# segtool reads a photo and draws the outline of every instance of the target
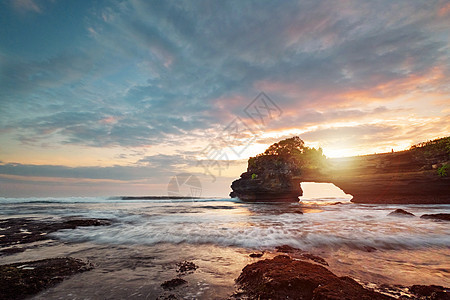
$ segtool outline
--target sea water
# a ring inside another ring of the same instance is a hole
[[[51,234],[53,241],[39,244],[23,253],[0,258],[1,263],[66,255],[88,259],[99,265],[106,291],[102,295],[128,296],[136,292],[136,298],[154,297],[162,292],[158,284],[170,277],[177,259],[190,259],[202,265],[204,270],[190,276],[194,282],[185,287],[184,298],[207,298],[213,295],[226,297],[232,290],[234,281],[244,265],[253,261],[247,254],[253,251],[273,252],[275,247],[285,244],[320,255],[328,261],[331,270],[339,275],[349,275],[363,282],[398,284],[437,284],[450,286],[450,222],[419,218],[422,214],[450,213],[450,205],[379,205],[351,203],[348,198],[306,199],[298,203],[246,203],[233,198],[124,200],[109,197],[63,198],[51,197],[47,198],[0,198],[0,219],[23,217],[37,219],[55,220],[67,217],[100,218],[112,220],[112,225],[61,230]],[[73,280],[45,293],[45,297],[68,297],[68,290],[74,291],[77,297],[89,295],[89,290]],[[399,207],[412,213],[415,217],[392,216],[388,214]],[[116,276],[109,276],[115,272],[126,279],[133,278],[133,284],[119,285]],[[122,286],[121,292],[110,294],[114,286]],[[101,291],[91,286],[92,293]],[[100,277],[90,278],[93,283]]]

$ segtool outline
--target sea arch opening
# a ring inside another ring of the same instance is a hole
[[[301,182],[300,184],[303,191],[303,195],[300,198],[301,201],[329,202],[345,202],[349,201],[354,197],[351,195],[346,193],[341,189],[337,186],[332,183],[320,182]]]

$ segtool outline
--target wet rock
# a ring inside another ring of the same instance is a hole
[[[11,248],[7,248],[0,250],[0,255],[9,255],[17,253],[23,252],[27,249],[23,248],[17,247],[13,247]]]
[[[415,215],[409,212],[402,209],[396,209],[396,210],[388,214],[390,216],[405,216],[410,217],[415,216]]]
[[[0,266],[0,299],[22,299],[55,285],[71,275],[90,270],[94,267],[90,264],[74,258],[66,257],[68,258],[55,258],[36,261],[17,263]]]
[[[450,300],[450,289],[448,288],[444,288],[443,286],[429,285],[428,286],[424,285],[414,285],[409,288],[409,289],[413,294],[422,298],[423,297],[427,297],[424,299],[441,300]]]
[[[364,246],[363,249],[365,251],[371,253],[369,252],[374,252],[378,250],[374,247],[370,246]]]
[[[252,253],[248,255],[253,258],[258,258],[263,256],[264,254],[264,252],[260,252],[262,253]]]
[[[110,225],[112,221],[101,219],[86,219],[76,218],[52,221],[40,221],[24,218],[12,218],[10,219],[2,220],[0,224],[2,229],[0,231],[0,247],[5,247],[20,244],[24,244],[49,239],[48,234],[63,229],[74,229],[80,226],[99,226]],[[9,250],[5,249],[1,251],[5,254],[13,254]]]
[[[102,219],[72,219],[65,221],[60,225],[66,229],[75,229],[76,227],[91,226],[104,226],[109,225],[112,223],[108,220]]]
[[[177,263],[178,270],[177,268],[176,272],[181,274],[192,273],[199,267],[196,265],[192,262],[186,261],[182,261],[184,262]]]
[[[299,252],[303,250],[296,248],[295,248],[288,245],[284,245],[280,246],[277,246],[276,248],[277,252],[288,253]]]
[[[303,261],[294,260],[285,255],[280,255],[272,259],[261,260],[257,262],[246,266],[236,281],[242,290],[249,299],[353,299],[357,300],[366,299],[394,299],[389,297],[364,288],[354,280],[348,277],[338,277],[323,266]]]
[[[179,278],[173,278],[175,279],[168,280],[161,284],[161,288],[162,287],[165,289],[173,289],[179,286],[187,283],[187,281],[183,279]]]
[[[157,298],[155,299],[160,300],[176,300],[178,299],[174,294],[170,294],[166,296],[160,296]]]
[[[441,213],[437,214],[425,214],[421,216],[421,218],[426,219],[432,219],[437,220],[450,221],[450,214],[444,213]]]
[[[295,209],[291,212],[293,213],[298,214],[303,214],[303,211],[300,209]]]
[[[323,265],[327,266],[329,265],[326,261],[326,260],[318,256],[314,255],[310,253],[303,253],[305,254],[301,254],[301,258],[303,258],[308,259]]]

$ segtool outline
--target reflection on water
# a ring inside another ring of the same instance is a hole
[[[354,204],[340,198],[294,203],[263,204],[245,203],[230,199],[127,201],[93,198],[80,200],[64,198],[46,202],[39,199],[0,200],[0,218],[20,217],[49,218],[59,218],[70,216],[111,219],[115,221],[111,226],[84,227],[73,230],[62,230],[51,235],[58,241],[51,243],[41,243],[33,249],[11,256],[0,258],[0,263],[66,255],[89,259],[99,266],[93,271],[77,275],[80,280],[69,280],[56,288],[60,297],[64,287],[70,290],[91,281],[94,290],[94,282],[105,281],[105,285],[99,288],[99,295],[127,295],[131,290],[145,298],[147,294],[152,297],[161,292],[159,284],[174,275],[173,265],[180,260],[192,260],[201,267],[198,271],[191,275],[190,284],[182,289],[186,295],[205,299],[217,292],[224,294],[232,290],[234,281],[243,266],[252,261],[247,254],[254,250],[272,251],[274,247],[285,244],[313,252],[326,258],[332,270],[340,275],[350,275],[363,281],[382,283],[450,285],[450,253],[450,223],[419,218],[422,214],[450,212],[450,205],[370,205]],[[390,212],[400,207],[416,215],[412,218],[388,216]],[[117,285],[125,290],[105,290]]]

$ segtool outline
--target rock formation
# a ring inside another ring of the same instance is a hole
[[[410,150],[345,158],[323,159],[320,150],[304,147],[303,141],[296,137],[272,145],[265,153],[250,159],[247,171],[237,180],[231,186],[233,190],[231,196],[250,201],[297,201],[302,192],[299,183],[304,182],[326,182],[334,184],[345,192],[353,196],[352,202],[361,203],[438,204],[450,204],[450,198],[450,137],[436,140],[413,147]],[[298,152],[278,153],[280,148],[279,144],[296,139],[294,148]]]
[[[247,171],[242,174],[240,179],[233,182],[231,186],[233,190],[232,197],[237,197],[245,201],[298,201],[298,197],[302,195],[302,191],[300,185],[301,180],[293,178],[298,174],[298,168],[293,160],[285,160],[275,155],[268,155],[251,158],[248,165]]]

